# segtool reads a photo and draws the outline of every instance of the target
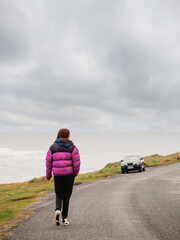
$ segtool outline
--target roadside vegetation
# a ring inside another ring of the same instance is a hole
[[[11,229],[24,219],[29,217],[34,212],[23,209],[28,206],[31,202],[37,201],[42,197],[54,190],[54,186],[53,179],[49,181],[44,177],[39,178],[35,178],[29,181],[20,183],[4,184],[0,185],[0,239],[3,239],[3,237],[8,235]],[[121,161],[118,162],[109,163],[101,170],[78,175],[75,180],[75,184],[80,184],[84,182],[88,182],[103,179],[108,178],[116,174],[121,174]],[[163,165],[180,162],[180,153],[177,153],[165,156],[162,156],[157,154],[145,157],[144,158],[146,167],[158,166]]]
[[[166,155],[166,156],[155,154],[150,156],[144,157],[145,163],[145,164],[147,167],[151,167],[165,165],[169,164],[176,163],[180,162],[180,153],[173,153],[175,154]]]

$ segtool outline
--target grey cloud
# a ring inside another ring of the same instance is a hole
[[[71,126],[75,125],[79,129],[87,129],[92,128],[96,129],[141,130],[162,130],[167,129],[179,131],[178,120],[180,101],[179,89],[180,85],[179,79],[180,75],[179,68],[179,44],[175,39],[179,39],[178,24],[180,8],[176,1],[169,3],[162,1],[147,1],[145,5],[144,1],[133,2],[127,0],[121,1],[102,1],[102,5],[93,0],[85,1],[72,1],[37,1],[34,7],[31,1],[14,1],[13,5],[9,6],[8,1],[2,1],[3,11],[1,17],[0,38],[2,54],[0,58],[0,94],[0,111],[6,118],[1,118],[2,127],[7,123],[7,127],[38,129],[54,128],[58,127],[59,123]],[[6,16],[11,14],[15,17],[6,20]],[[173,122],[173,127],[169,125]]]
[[[24,23],[24,18],[23,14],[16,5],[12,2],[9,5],[6,0],[2,0],[0,4],[0,58],[1,64],[6,63],[16,62],[17,61],[25,56],[27,56],[29,45],[26,38],[25,37],[23,32],[27,29]]]

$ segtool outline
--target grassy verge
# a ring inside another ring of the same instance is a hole
[[[33,212],[22,210],[31,203],[38,200],[36,198],[43,197],[54,189],[53,178],[51,181],[47,181],[45,177],[41,177],[39,178],[35,178],[27,182],[7,184],[0,185],[0,239],[9,234],[10,230],[15,226],[23,219],[29,217]],[[121,173],[121,162],[108,163],[103,169],[97,171],[78,175],[75,180],[75,184],[79,184],[83,182],[88,182],[96,180],[103,179],[110,177],[113,175]],[[180,154],[176,153],[166,156],[157,155],[153,155],[146,157],[144,157],[145,163],[147,167],[163,165],[173,163],[180,162]]]
[[[21,220],[26,218],[34,212],[32,211],[24,211],[23,209],[31,203],[35,201],[37,201],[36,197],[41,197],[52,191],[53,187],[53,183],[51,180],[50,182],[45,179],[45,177],[42,177],[37,179],[33,179],[27,182],[17,183],[8,184],[4,184],[0,185],[0,239],[3,239],[3,237],[9,234],[10,229],[18,224]]]
[[[175,153],[173,154],[168,155],[164,156],[160,155],[157,154],[145,157],[144,156],[145,163],[147,167],[151,167],[165,165],[169,164],[176,163],[180,162],[180,153]]]
[[[76,184],[84,182],[88,182],[97,180],[102,179],[104,179],[113,176],[113,175],[121,173],[121,162],[119,161],[120,162],[109,163],[102,169],[98,171],[91,172],[83,174],[80,174],[76,177],[75,182]]]

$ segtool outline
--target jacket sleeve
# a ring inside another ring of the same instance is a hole
[[[49,180],[52,176],[52,154],[50,148],[49,149],[46,156],[46,178]]]
[[[78,174],[80,169],[80,157],[78,149],[75,147],[74,148],[72,154],[73,169],[74,174],[75,178]]]

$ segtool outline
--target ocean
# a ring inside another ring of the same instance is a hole
[[[138,154],[142,156],[146,156],[154,154],[160,154],[164,155],[173,153],[180,152],[180,133],[164,133],[150,132],[139,132],[98,133],[89,132],[83,133],[72,132],[70,137],[79,150],[81,158],[81,166],[80,173],[84,173],[101,169],[108,163],[111,162],[120,161],[124,156]],[[0,184],[26,181],[36,177],[45,176],[45,159],[47,151],[50,146],[54,141],[56,137],[56,133],[13,133],[6,133],[2,132],[0,135]]]

